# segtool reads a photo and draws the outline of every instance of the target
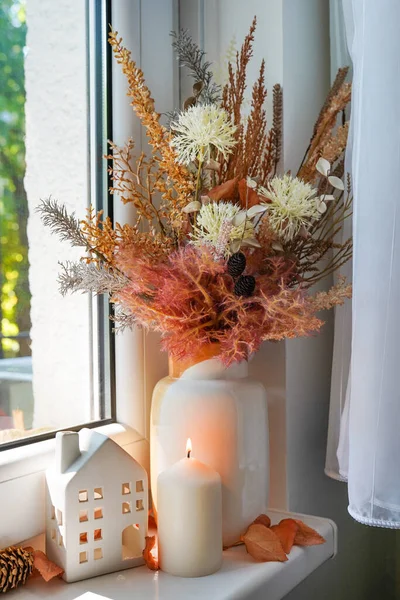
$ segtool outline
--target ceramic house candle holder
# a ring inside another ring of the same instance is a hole
[[[59,432],[56,436],[56,451],[54,465],[46,472],[46,552],[49,558],[63,568],[65,581],[72,582],[145,564],[142,557],[148,525],[148,485],[146,472],[136,461],[111,439],[93,430],[84,429],[79,432]]]

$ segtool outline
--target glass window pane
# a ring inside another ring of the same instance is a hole
[[[110,417],[110,405],[104,383],[110,379],[104,370],[106,356],[105,337],[108,331],[108,315],[98,308],[98,302],[82,295],[61,297],[57,281],[59,261],[76,260],[82,256],[82,249],[72,249],[46,230],[35,210],[41,198],[52,196],[83,217],[95,188],[98,208],[105,197],[103,181],[95,186],[91,178],[91,161],[97,149],[90,148],[91,128],[99,118],[102,126],[97,135],[103,137],[103,107],[94,112],[91,124],[90,69],[102,73],[94,61],[102,61],[102,54],[90,47],[90,29],[96,22],[98,38],[106,40],[105,18],[99,1],[100,19],[88,21],[87,3],[81,0],[54,2],[50,0],[2,0],[0,4],[0,367],[0,444],[15,439]]]

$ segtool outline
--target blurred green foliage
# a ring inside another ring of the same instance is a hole
[[[26,23],[25,0],[1,0],[0,5],[0,282],[1,296],[0,325],[2,335],[15,335],[20,332],[30,330],[30,298],[28,276],[28,243],[26,230],[28,214],[27,199],[23,181],[25,172],[25,113],[24,59],[26,48]],[[0,350],[0,356],[30,355],[29,340],[16,341],[2,339]]]

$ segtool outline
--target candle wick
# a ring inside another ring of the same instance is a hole
[[[191,450],[188,450],[187,454],[187,458],[190,458],[191,456]]]

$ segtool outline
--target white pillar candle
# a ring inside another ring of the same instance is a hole
[[[190,439],[188,442],[187,456],[164,471],[158,476],[157,497],[158,544],[160,568],[170,574],[183,577],[198,577],[212,574],[220,568],[222,563],[222,502],[221,479],[218,473],[206,465],[191,457]]]

